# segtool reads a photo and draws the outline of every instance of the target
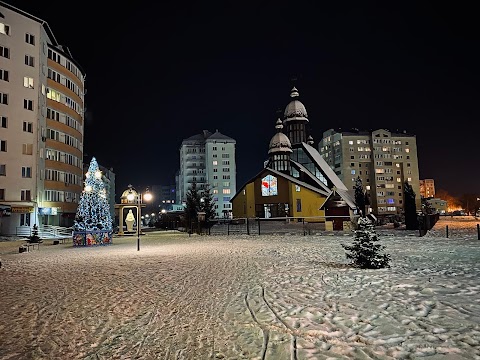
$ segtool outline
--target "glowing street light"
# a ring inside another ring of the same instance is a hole
[[[129,185],[129,192],[127,195],[127,199],[129,202],[133,202],[136,197],[137,203],[137,251],[141,250],[140,249],[140,242],[141,224],[141,220],[144,216],[141,216],[141,206],[143,202],[143,200],[148,202],[152,199],[152,195],[147,188],[144,194],[142,194],[139,192],[135,191],[131,185]]]

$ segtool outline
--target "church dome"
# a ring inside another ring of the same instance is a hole
[[[283,127],[281,119],[278,119],[276,125],[277,132],[272,138],[269,145],[269,149],[268,154],[279,153],[292,153],[291,143],[288,137],[283,133],[281,131]]]
[[[285,120],[287,121],[291,119],[304,120],[308,121],[308,115],[305,107],[302,102],[296,99],[299,95],[298,91],[295,87],[292,88],[290,96],[292,97],[292,99],[285,109],[284,116]]]

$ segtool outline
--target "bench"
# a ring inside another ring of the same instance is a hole
[[[58,238],[53,240],[53,245],[57,245],[61,243],[63,244],[67,242],[66,241],[69,239],[67,238]]]
[[[19,250],[20,254],[22,252],[30,252],[30,249],[31,247],[33,251],[34,250],[36,246],[39,251],[39,247],[40,243],[28,243],[28,242],[20,246]]]

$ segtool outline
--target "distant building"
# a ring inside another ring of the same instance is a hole
[[[421,210],[421,200],[419,192],[419,176],[416,139],[415,135],[404,133],[394,133],[384,129],[380,129],[372,131],[362,131],[356,130],[346,131],[330,129],[324,132],[323,137],[319,144],[319,152],[332,169],[349,189],[354,189],[355,181],[359,176],[367,194],[372,212],[379,217],[385,217],[401,213],[404,205],[404,182],[409,183],[417,195],[416,200],[417,210]]]
[[[419,180],[419,191],[420,195],[424,198],[431,198],[435,197],[435,189],[434,180],[432,179],[422,179],[424,180]]]
[[[446,214],[448,211],[448,205],[447,201],[437,198],[429,198],[425,200],[430,204],[430,206],[433,208],[440,214]]]
[[[180,168],[176,182],[177,199],[180,204],[185,204],[187,193],[194,181],[197,185],[197,189],[201,192],[209,185],[215,205],[216,216],[219,218],[228,218],[232,216],[232,210],[230,201],[236,190],[236,181],[235,140],[219,132],[212,133],[207,130],[203,130],[203,132],[183,140],[180,149]]]
[[[153,199],[152,201],[157,211],[161,211],[162,207],[166,209],[165,204],[175,204],[177,200],[176,199],[176,185],[172,184],[173,185],[154,185],[150,188],[153,195]]]
[[[83,189],[83,157],[85,73],[67,48],[59,44],[47,22],[0,0],[0,207],[9,209],[0,220],[0,234],[10,234],[28,230],[35,224],[45,224],[65,226],[73,225],[80,195]]]

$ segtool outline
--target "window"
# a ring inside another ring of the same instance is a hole
[[[2,93],[0,93],[0,104],[3,104],[8,105],[8,94]]]
[[[33,100],[24,99],[24,109],[30,110],[33,111]]]
[[[10,49],[6,47],[2,46],[0,46],[0,56],[6,58],[10,58]]]
[[[29,190],[21,190],[21,201],[31,201],[31,191]]]
[[[223,197],[223,201],[226,202],[230,201],[230,197]]]
[[[34,88],[34,82],[33,78],[29,77],[24,77],[24,87],[32,89]]]
[[[222,171],[225,172],[230,172],[230,168],[223,168]]]
[[[0,33],[6,35],[10,35],[10,26],[3,23],[0,23]]]
[[[0,200],[5,200],[5,189],[0,189]]]
[[[8,127],[8,123],[7,118],[8,117],[2,116],[0,118],[0,127],[2,128],[6,128]]]
[[[300,186],[299,185],[295,185],[295,190],[296,192],[300,192]]]
[[[25,42],[32,45],[35,45],[35,36],[31,34],[27,33],[25,35]]]
[[[7,150],[7,144],[6,140],[0,140],[0,151],[2,152],[6,152]]]
[[[22,167],[22,178],[31,178],[32,176],[32,168],[30,167]]]
[[[262,196],[271,196],[278,195],[277,180],[276,176],[268,175],[261,179],[261,186]]]
[[[20,215],[20,226],[30,226],[30,213],[23,213],[21,214]]]
[[[218,189],[213,189],[212,192],[214,194],[218,194]]]
[[[212,164],[215,165],[213,166],[218,165],[218,161],[215,160],[215,162],[214,160]]]
[[[231,190],[229,189],[223,189],[223,194],[230,194],[231,192]]]
[[[301,212],[302,210],[302,208],[301,199],[296,199],[296,208],[297,212]]]
[[[353,145],[355,143],[351,140],[347,143],[349,143],[349,145]]]
[[[26,132],[33,133],[33,124],[32,122],[28,122],[24,121],[23,124],[23,131]]]
[[[409,176],[407,179],[408,182],[411,182],[412,180],[411,176],[410,178]]]
[[[230,182],[223,182],[223,186],[225,187],[229,187],[230,186]]]
[[[33,144],[23,144],[22,147],[22,154],[28,155],[32,155],[33,151],[32,148],[33,150]]]
[[[6,176],[6,164],[0,164],[0,176]]]
[[[213,151],[216,151],[217,149],[217,147],[215,145],[213,148]]]
[[[8,82],[9,80],[9,72],[7,70],[1,69],[0,70],[0,80],[2,80]]]
[[[355,175],[356,171],[357,170],[351,170],[351,175]]]
[[[47,88],[47,95],[46,95],[48,99],[54,100],[58,102],[62,101],[61,100],[61,94],[59,92],[49,88]]]

